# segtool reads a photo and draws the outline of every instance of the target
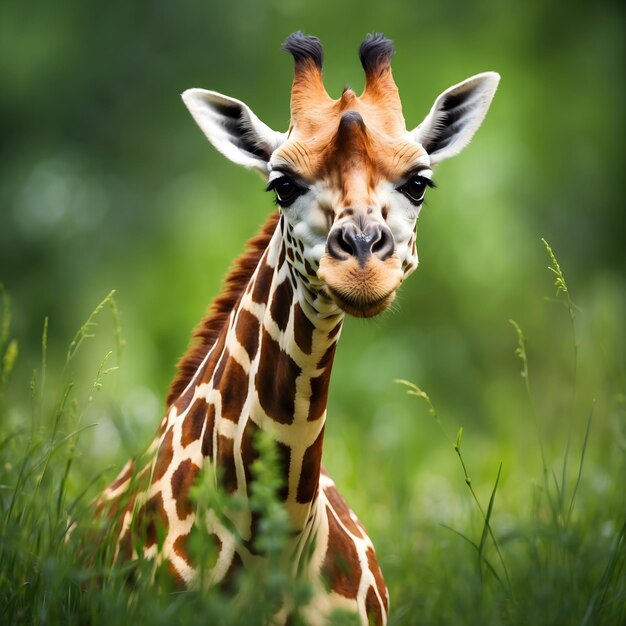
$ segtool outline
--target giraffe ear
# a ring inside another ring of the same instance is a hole
[[[430,156],[431,163],[435,164],[447,158],[457,155],[470,141],[484,119],[494,95],[500,79],[499,73],[486,72],[474,76],[444,91],[436,100],[428,115],[421,124],[410,133],[412,139],[421,144]]]
[[[274,131],[256,117],[250,108],[242,102],[215,92],[193,88],[185,91],[182,95],[183,100],[198,125],[215,148],[235,163],[260,171],[265,177],[268,173],[268,162],[271,155],[284,141],[285,134]]]

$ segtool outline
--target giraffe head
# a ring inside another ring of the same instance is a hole
[[[416,222],[436,164],[458,153],[467,145],[485,117],[500,78],[494,72],[481,73],[447,89],[435,101],[424,121],[412,131],[406,128],[398,92],[391,70],[392,43],[381,35],[368,35],[358,51],[366,77],[365,89],[359,97],[348,87],[337,100],[328,95],[322,81],[323,49],[318,39],[294,32],[283,46],[296,60],[291,97],[291,119],[287,133],[274,131],[257,118],[246,104],[215,92],[195,88],[184,92],[183,99],[197,123],[216,148],[234,162],[263,173],[284,217],[287,258],[309,286],[348,313],[360,317],[374,316],[389,306],[402,282],[418,265],[415,241]]]

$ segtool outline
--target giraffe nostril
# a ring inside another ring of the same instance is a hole
[[[349,255],[353,255],[355,251],[353,247],[349,242],[348,239],[347,241],[343,236],[338,238],[338,244],[343,251]]]
[[[341,260],[345,260],[354,254],[354,250],[348,241],[344,237],[344,231],[340,226],[332,229],[328,237],[326,249],[331,257]]]
[[[371,248],[372,253],[382,260],[385,260],[393,254],[395,246],[395,242],[392,234],[388,227],[382,226],[380,230],[379,238],[374,242]]]

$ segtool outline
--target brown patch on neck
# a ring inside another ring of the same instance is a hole
[[[171,385],[166,401],[168,408],[185,389],[193,377],[205,357],[216,341],[224,327],[229,315],[249,282],[278,224],[279,215],[276,211],[270,216],[258,235],[248,241],[245,252],[234,262],[232,269],[224,282],[221,294],[214,301],[209,310],[208,314],[199,325],[193,335],[194,340],[187,353],[178,363],[178,373]]]
[[[324,368],[323,372],[310,380],[311,392],[307,421],[315,421],[323,416],[327,406],[327,401],[333,360],[337,344],[335,341],[327,350],[318,363],[318,368]]]
[[[255,378],[255,383],[260,404],[268,417],[282,424],[291,424],[295,416],[295,401],[297,392],[296,381],[302,370],[289,354],[282,349],[277,341],[264,329],[262,333],[261,354],[258,368]]]
[[[319,487],[320,473],[324,434],[324,427],[322,427],[320,433],[314,443],[305,451],[302,463],[301,473],[298,484],[296,499],[298,503],[305,504],[312,502],[317,495]]]

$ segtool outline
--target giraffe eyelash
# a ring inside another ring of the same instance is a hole
[[[307,192],[308,188],[297,182],[289,175],[283,175],[269,181],[265,191],[273,191],[275,194],[275,204],[283,208],[289,207],[300,196]]]
[[[422,204],[424,200],[427,188],[435,187],[435,183],[429,178],[413,172],[404,183],[396,188],[396,190],[404,195],[413,205],[418,206]]]

